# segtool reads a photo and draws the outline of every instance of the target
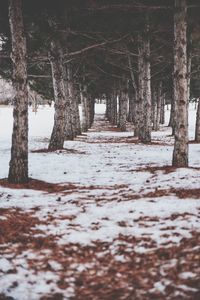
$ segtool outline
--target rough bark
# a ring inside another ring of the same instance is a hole
[[[81,98],[81,102],[82,116],[82,120],[81,127],[83,132],[84,132],[88,131],[89,125],[88,107],[87,90],[87,86],[86,84],[82,84],[80,88]]]
[[[176,134],[175,133],[175,107],[174,94],[172,97],[171,103],[170,114],[170,118],[169,122],[168,127],[171,127],[172,129],[172,135]]]
[[[132,123],[136,122],[135,121],[135,101],[134,96],[135,96],[132,90],[130,89],[132,88],[129,88],[128,95],[128,116],[127,120]]]
[[[157,87],[156,99],[155,99],[157,103],[156,106],[155,118],[155,122],[154,126],[155,124],[154,130],[157,131],[159,130],[160,126],[161,110],[162,94],[162,82],[159,82],[158,86]]]
[[[67,86],[67,100],[66,115],[65,134],[65,139],[68,140],[73,140],[76,136],[76,131],[77,123],[76,125],[77,119],[77,106],[74,92],[73,75],[72,67],[71,63],[68,63],[66,68],[67,76],[66,84]]]
[[[111,97],[112,96],[108,95],[106,97],[106,117],[110,122],[111,120],[111,104],[112,106],[111,101]]]
[[[196,121],[195,136],[195,142],[196,142],[200,143],[200,99],[199,99],[197,108]]]
[[[143,95],[143,110],[144,108],[143,114],[143,118],[144,118],[141,130],[140,140],[144,143],[148,143],[151,142],[151,90],[151,84],[150,53],[150,33],[149,18],[147,14],[146,18],[144,36],[144,41],[143,39],[144,45],[144,63],[143,72],[144,70],[143,76],[144,74],[143,82],[144,86]]]
[[[165,93],[162,92],[161,99],[161,107],[160,120],[160,124],[164,125],[165,123]]]
[[[186,4],[186,0],[175,0],[174,30],[174,89],[175,111],[175,117],[176,121],[175,126],[175,141],[173,155],[173,166],[180,167],[188,167],[188,91],[187,68],[187,24],[186,20],[187,14]]]
[[[76,126],[76,132],[75,130],[76,136],[81,134],[81,128],[80,117],[79,108],[80,96],[79,89],[77,87],[75,83],[74,84],[74,89],[73,87],[74,95],[74,104],[75,110]]]
[[[152,129],[156,131],[157,129],[156,130],[157,120],[157,97],[158,99],[157,94],[157,89],[154,87],[152,95],[153,96],[152,99],[152,119],[153,127]]]
[[[9,0],[9,19],[11,35],[12,45],[12,52],[13,74],[13,86],[15,94],[14,102],[14,106],[13,117],[14,118],[13,127],[12,141],[11,156],[8,178],[9,182],[16,183],[23,183],[28,182],[28,97],[27,74],[27,63],[26,58],[27,54],[26,39],[24,33],[24,28],[22,12],[22,0]]]
[[[119,119],[118,126],[121,130],[122,131],[126,131],[127,112],[128,96],[128,91],[127,84],[126,80],[123,80],[122,85],[120,92],[119,99]]]
[[[89,120],[88,125],[89,123],[89,127],[90,129],[92,125],[94,120],[95,108],[95,103],[94,98],[90,95],[88,95],[88,112]]]
[[[143,116],[144,108],[143,95],[144,97],[144,75],[143,77],[144,71],[144,47],[142,35],[139,35],[138,38],[138,101],[136,107],[136,114],[135,125],[134,136],[140,138],[138,139],[142,139],[142,134],[144,118]]]
[[[66,93],[65,74],[63,58],[63,52],[59,40],[55,38],[51,43],[50,61],[51,65],[53,84],[54,94],[55,106],[54,123],[53,130],[51,136],[49,145],[49,149],[52,150],[62,149],[64,144],[65,136],[65,123],[66,111],[65,113],[66,105]]]
[[[131,80],[133,91],[132,90],[130,85],[129,87],[129,91],[128,95],[129,101],[129,110],[128,121],[133,123],[136,124],[138,107],[138,86],[133,69],[130,53],[127,54],[128,60],[128,65],[129,67]],[[135,130],[133,135],[137,135],[137,130]],[[137,125],[136,127],[138,127]]]
[[[111,96],[111,116],[110,120],[111,124],[116,125],[117,125],[117,94],[115,90],[114,90]]]

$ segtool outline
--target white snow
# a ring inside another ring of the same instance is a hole
[[[182,239],[191,237],[193,231],[200,232],[200,199],[189,198],[180,199],[170,189],[196,189],[200,187],[200,144],[190,144],[190,152],[189,159],[191,168],[183,168],[167,173],[163,170],[158,170],[153,173],[144,168],[148,166],[160,166],[171,165],[173,146],[173,139],[170,135],[170,129],[163,125],[160,132],[153,132],[153,140],[160,144],[145,145],[130,143],[124,143],[123,139],[131,136],[133,132],[125,132],[103,131],[99,132],[89,131],[86,136],[79,137],[74,141],[65,141],[65,148],[78,151],[75,153],[66,152],[58,153],[30,153],[29,170],[31,177],[53,183],[59,183],[64,185],[70,183],[75,184],[77,188],[71,191],[50,194],[46,192],[22,189],[18,190],[0,187],[0,207],[14,209],[19,208],[26,212],[32,212],[33,208],[38,207],[34,214],[42,222],[48,220],[49,214],[53,218],[47,223],[38,224],[35,229],[41,232],[36,232],[35,237],[52,235],[58,245],[68,245],[72,243],[82,246],[93,245],[97,241],[111,243],[111,251],[117,261],[126,262],[126,256],[118,253],[118,249],[124,243],[118,238],[121,235],[138,239],[134,245],[124,241],[128,252],[148,253],[159,247],[169,247],[173,245],[179,245]],[[39,253],[32,251],[25,251],[14,257],[8,253],[0,258],[0,292],[13,297],[17,300],[38,299],[43,295],[54,292],[63,292],[56,284],[59,278],[58,274],[62,269],[62,264],[50,258],[48,262],[52,270],[36,272],[28,267],[28,259],[40,259]],[[53,124],[53,107],[46,106],[39,108],[36,114],[29,108],[29,133],[30,139],[29,146],[30,150],[43,148],[47,147]],[[0,107],[0,178],[7,177],[9,164],[12,128],[12,107]],[[194,139],[195,111],[192,104],[190,110],[190,126],[189,130],[190,138]],[[154,283],[154,289],[164,293],[166,285],[164,281],[160,280]],[[79,273],[87,269],[89,265],[83,263],[76,266],[69,264],[69,269],[76,268]],[[66,298],[74,294],[73,275],[71,285],[65,289]],[[179,275],[182,279],[196,277],[194,272],[184,272]],[[96,105],[97,114],[103,114],[105,110],[105,105]],[[169,195],[154,195],[160,190],[169,190]],[[52,248],[48,251],[40,253],[41,257],[47,257],[51,254]],[[191,290],[187,285],[179,285],[180,290]],[[9,270],[14,268],[18,270],[16,274],[6,274]],[[164,274],[170,265],[169,261],[161,270]],[[20,278],[20,284],[12,289],[11,285]],[[0,221],[5,221],[7,217],[2,215]],[[166,125],[169,118],[169,111],[167,111]],[[114,139],[114,143],[109,143],[110,139]],[[171,263],[178,263],[172,259]],[[58,203],[58,195],[61,199]],[[145,238],[150,238],[148,242]]]

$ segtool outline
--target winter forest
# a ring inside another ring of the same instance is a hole
[[[154,299],[195,300],[200,299],[200,0],[6,0],[0,0],[0,300],[149,300]]]

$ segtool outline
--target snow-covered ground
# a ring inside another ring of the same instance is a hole
[[[46,148],[53,124],[53,107],[40,107],[36,114],[30,110],[29,115],[30,156],[29,171],[32,178],[63,186],[62,191],[55,193],[25,189],[0,188],[0,300],[1,293],[17,300],[38,299],[150,299],[195,299],[200,292],[199,244],[200,232],[200,144],[190,144],[190,168],[173,169],[164,167],[171,165],[173,146],[173,139],[169,128],[163,126],[159,132],[153,132],[153,143],[149,145],[137,144],[131,131],[123,133],[115,131],[104,119],[105,105],[96,105],[96,120],[92,129],[86,135],[78,137],[75,141],[65,141],[65,147],[69,150],[50,153],[33,153],[32,150]],[[12,107],[0,107],[0,178],[5,178],[8,173],[12,126]],[[196,112],[191,104],[189,114],[190,126],[189,131],[190,139],[194,140],[195,116]],[[169,118],[169,111],[166,111],[166,125]]]

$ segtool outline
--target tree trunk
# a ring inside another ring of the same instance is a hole
[[[152,114],[153,130],[154,130],[156,131],[157,129],[156,130],[157,126],[156,128],[157,124],[157,100],[158,98],[157,93],[157,89],[158,88],[154,87],[153,92],[152,107]]]
[[[144,123],[143,125],[144,119],[144,115],[143,117],[144,111],[144,103],[143,99],[144,95],[144,52],[144,45],[142,35],[139,35],[138,38],[138,102],[136,106],[136,114],[135,125],[134,136],[139,138],[140,141],[142,138],[142,134]]]
[[[187,68],[187,26],[186,19],[187,15],[186,0],[175,0],[174,30],[174,89],[175,111],[175,117],[176,121],[175,126],[175,142],[173,154],[173,166],[180,167],[188,167],[188,91]]]
[[[135,110],[134,92],[132,91],[130,87],[129,86],[128,95],[128,105],[129,103],[128,107],[129,105],[128,114],[128,118],[127,120],[132,123],[134,124]]]
[[[77,114],[76,116],[77,111],[76,102],[74,93],[73,74],[72,67],[71,63],[68,63],[67,66],[66,70],[67,74],[66,73],[67,77],[66,83],[67,87],[67,99],[66,116],[65,135],[65,139],[68,140],[72,140],[75,138],[76,134],[76,128]]]
[[[160,126],[161,110],[162,93],[162,82],[159,82],[157,89],[157,106],[156,115],[155,130],[158,131]]]
[[[195,142],[196,142],[200,143],[200,99],[199,99],[197,108],[196,121],[195,137]]]
[[[27,54],[26,41],[24,33],[24,28],[22,12],[22,0],[9,0],[9,19],[11,35],[12,45],[12,52],[13,74],[13,86],[15,93],[14,104],[13,119],[14,117],[13,128],[12,141],[11,156],[8,179],[12,183],[23,183],[28,182],[28,97],[27,74],[27,63],[26,58]]]
[[[75,130],[76,136],[81,134],[81,126],[80,119],[79,106],[80,94],[78,89],[76,85],[74,84],[73,88],[74,94],[74,102],[76,122],[76,132]]]
[[[81,95],[81,100],[82,116],[82,124],[81,122],[82,131],[84,132],[88,131],[89,126],[89,122],[88,109],[87,88],[86,84],[82,84],[84,85],[81,85],[80,91]]]
[[[115,90],[113,90],[113,92],[111,96],[111,119],[110,122],[111,120],[111,124],[116,125],[117,125],[117,94]]]
[[[126,131],[127,112],[128,97],[128,93],[127,84],[126,80],[123,80],[122,85],[122,87],[120,91],[119,100],[119,121],[118,126],[121,130],[122,131]]]
[[[144,87],[143,100],[144,104],[143,106],[144,112],[143,110],[143,115],[144,121],[143,119],[142,133],[140,137],[141,142],[146,143],[152,142],[151,141],[151,91],[151,79],[150,58],[150,30],[149,21],[149,17],[147,14],[146,18],[144,36],[144,69],[143,67],[144,73],[143,72],[144,77],[143,79]]]
[[[95,102],[91,95],[88,97],[89,102],[88,100],[89,103],[87,104],[89,104],[88,107],[89,124],[89,128],[91,128],[94,120],[95,106]]]
[[[160,124],[164,125],[165,123],[165,93],[162,92],[161,99],[161,107],[160,120]]]
[[[172,96],[171,105],[170,114],[170,118],[169,122],[168,127],[171,127],[172,129],[172,135],[176,134],[175,133],[175,106],[174,95]]]
[[[66,93],[65,74],[63,58],[63,52],[59,40],[55,38],[51,43],[51,48],[50,59],[52,74],[54,94],[55,105],[54,124],[53,129],[50,140],[49,146],[49,150],[53,150],[62,149],[64,144],[65,136],[65,123],[66,111],[65,113],[66,105]]]
[[[106,97],[106,117],[110,122],[111,120],[111,104],[112,106],[111,101],[111,97],[112,96],[108,95]]]

